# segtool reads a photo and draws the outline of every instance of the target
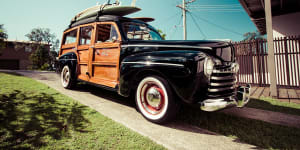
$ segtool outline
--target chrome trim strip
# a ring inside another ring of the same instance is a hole
[[[161,63],[149,62],[122,62],[122,64],[137,64],[152,65],[162,65],[173,66],[177,66],[184,67],[184,65],[180,64],[165,63]]]
[[[211,79],[216,80],[232,80],[236,79],[236,77],[231,75],[227,76],[220,77],[212,76],[211,75]]]
[[[210,47],[193,46],[183,45],[122,45],[122,47],[163,47],[178,48],[192,48],[205,49],[212,50],[212,48]]]
[[[237,73],[235,71],[229,70],[213,70],[213,73]]]
[[[220,88],[210,89],[209,87],[208,91],[211,92],[218,92],[227,90],[231,90],[235,88],[233,87],[227,87],[225,88]]]
[[[208,85],[215,86],[221,86],[232,85],[236,84],[236,81],[232,82],[228,82],[220,83],[215,83],[213,82]]]
[[[219,96],[221,95],[207,95],[209,98],[214,99],[214,98],[225,99],[229,97],[237,95],[236,94],[236,92],[231,92],[233,93],[226,94],[225,96],[223,95]]]
[[[61,60],[78,60],[76,59],[58,59]]]

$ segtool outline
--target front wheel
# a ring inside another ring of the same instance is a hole
[[[156,123],[164,123],[168,121],[174,117],[178,111],[179,109],[179,105],[175,99],[171,88],[166,80],[160,77],[156,76],[148,76],[150,77],[146,77],[139,82],[136,93],[136,102],[138,109],[145,118],[150,121]]]

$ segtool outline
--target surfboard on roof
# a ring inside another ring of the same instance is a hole
[[[98,14],[103,15],[109,15],[124,16],[137,12],[141,10],[142,9],[135,6],[123,6],[112,4],[104,4],[102,5],[97,5],[89,8],[77,14],[71,21],[74,22],[82,20],[88,18],[97,16]]]

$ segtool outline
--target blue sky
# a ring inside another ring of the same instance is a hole
[[[0,7],[0,24],[4,24],[5,29],[8,31],[9,39],[14,40],[27,40],[25,34],[29,33],[32,29],[37,27],[48,28],[55,33],[58,39],[61,39],[62,33],[68,25],[72,17],[73,17],[79,12],[89,7],[96,5],[97,1],[102,4],[107,0],[25,0],[1,0]],[[239,41],[243,39],[242,34],[257,30],[246,13],[239,4],[239,0],[198,0],[188,5],[192,8],[197,8],[210,5],[215,6],[232,6],[240,11],[223,11],[223,9],[207,11],[199,9],[191,9],[191,14],[196,21],[201,31],[197,27],[193,21],[191,16],[187,13],[187,24],[188,40],[209,39],[231,39],[235,41]],[[130,17],[152,17],[156,19],[151,25],[161,30],[167,34],[167,39],[174,40],[179,40],[183,39],[181,14],[181,10],[175,6],[181,4],[183,0],[137,0],[137,6],[143,9],[143,10],[137,13],[130,15]],[[122,5],[131,5],[131,0],[121,0]]]

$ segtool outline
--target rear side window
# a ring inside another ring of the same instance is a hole
[[[73,30],[65,34],[63,42],[63,45],[68,44],[75,43],[76,42],[77,34],[77,29]]]
[[[91,39],[93,30],[93,26],[86,26],[88,27],[84,27],[80,28],[80,36],[79,43],[80,41],[79,45],[89,45],[91,43]]]
[[[98,24],[97,31],[98,29],[97,34],[97,41],[96,41],[97,43],[108,42],[113,42],[113,41],[118,39],[119,38],[118,33],[116,29],[113,25],[109,24],[100,24],[99,26]]]

